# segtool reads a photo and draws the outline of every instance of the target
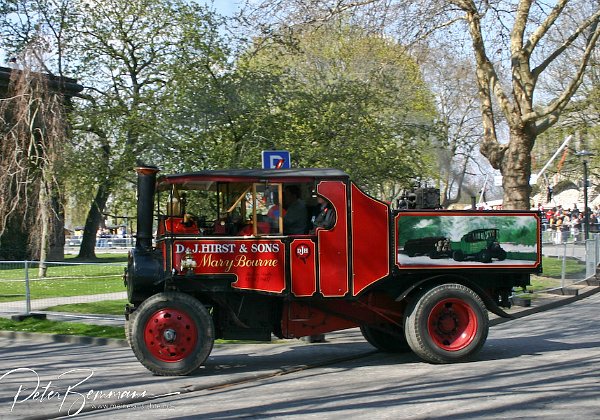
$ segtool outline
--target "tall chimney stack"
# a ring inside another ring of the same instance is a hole
[[[137,222],[136,249],[151,250],[152,246],[154,196],[156,180],[156,174],[160,171],[157,167],[145,165],[135,168],[137,175],[137,197],[138,201],[137,210]]]

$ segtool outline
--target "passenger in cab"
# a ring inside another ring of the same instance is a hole
[[[296,185],[289,185],[284,188],[283,197],[283,206],[285,210],[285,214],[283,218],[284,230],[284,235],[300,235],[308,233],[308,214],[305,202],[301,198],[301,193],[300,188]]]
[[[269,222],[271,226],[271,231],[274,233],[279,233],[279,220],[280,214],[283,218],[285,215],[285,210],[281,208],[278,202],[277,197],[274,198],[274,203],[269,209],[267,213],[267,217]]]

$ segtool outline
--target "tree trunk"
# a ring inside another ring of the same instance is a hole
[[[95,251],[96,239],[96,235],[102,219],[102,215],[105,209],[108,198],[110,194],[110,182],[108,179],[104,179],[98,188],[94,201],[93,201],[87,216],[84,228],[80,250],[77,259],[83,259],[87,260],[92,259],[96,259]]]
[[[65,242],[64,219],[64,209],[60,194],[60,192],[55,189],[52,194],[51,198],[53,227],[51,231],[51,236],[49,239],[48,261],[64,261],[64,248]]]
[[[47,256],[50,218],[49,215],[49,205],[48,195],[45,172],[44,168],[42,177],[40,181],[41,185],[39,195],[39,215],[41,226],[40,225],[39,244],[39,258],[38,275],[41,279],[46,277],[47,265],[46,266]]]
[[[531,208],[530,198],[531,192],[530,178],[531,174],[531,162],[530,155],[536,138],[533,129],[524,128],[526,129],[511,129],[509,142],[502,156],[499,167],[502,175],[502,185],[504,190],[503,203],[503,208],[511,210],[527,210]]]

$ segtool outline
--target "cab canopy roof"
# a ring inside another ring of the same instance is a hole
[[[207,184],[218,182],[247,183],[261,183],[265,182],[274,183],[278,182],[285,183],[297,183],[312,182],[320,180],[334,180],[349,181],[349,175],[343,171],[336,169],[307,168],[309,169],[241,169],[219,170],[210,170],[195,172],[160,176],[157,180],[157,190],[162,191],[172,188],[170,187],[175,184],[185,189],[205,189]]]

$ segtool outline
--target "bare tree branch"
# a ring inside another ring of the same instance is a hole
[[[548,15],[542,24],[540,24],[536,30],[531,34],[524,48],[529,56],[533,51],[540,41],[552,26],[561,14],[564,9],[570,0],[560,0],[554,7]]]
[[[588,28],[592,27],[592,34],[597,34],[598,30],[598,23],[600,19],[600,9],[591,16],[580,24],[573,34],[569,37],[539,65],[532,71],[533,76],[537,79],[542,72],[554,61],[571,46],[574,41]],[[588,38],[586,45],[590,45],[594,46],[595,41],[590,44],[591,38]],[[589,54],[587,54],[587,55],[589,59]]]
[[[532,4],[532,0],[521,0],[518,6],[516,16],[511,33],[510,41],[511,47],[511,53],[514,55],[521,51],[523,44],[524,33],[526,28],[530,10]]]
[[[566,107],[570,100],[581,84],[592,53],[593,53],[600,35],[600,10],[596,15],[596,20],[591,26],[591,33],[586,42],[586,47],[579,64],[577,71],[567,86],[559,96],[547,106],[535,112],[523,116],[524,121],[534,120],[538,122],[536,128],[538,134],[544,131],[557,121],[562,110]]]

